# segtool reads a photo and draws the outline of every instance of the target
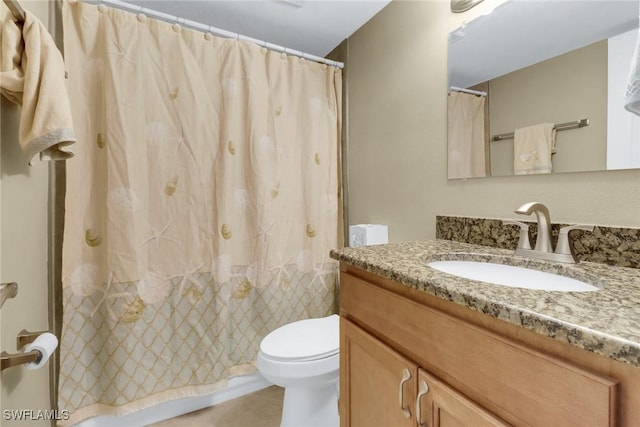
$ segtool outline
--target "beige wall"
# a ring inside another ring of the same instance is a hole
[[[604,40],[491,80],[489,86],[490,135],[512,132],[517,128],[545,122],[560,123],[586,118],[590,119],[590,127],[557,132],[557,153],[552,156],[553,172],[593,171],[606,169],[607,111],[607,65],[608,60],[607,41]],[[492,176],[513,175],[513,139],[491,143],[491,154]]]
[[[351,224],[370,222],[389,224],[390,241],[435,238],[435,218],[437,214],[502,218],[517,218],[513,210],[526,201],[543,201],[550,209],[552,221],[639,227],[640,223],[640,171],[623,171],[572,173],[551,175],[482,178],[450,181],[446,179],[446,154],[447,34],[451,30],[495,4],[497,0],[487,0],[469,12],[455,15],[449,12],[449,1],[414,1],[394,0],[349,39],[348,81],[349,147],[349,220]]]
[[[0,278],[2,282],[13,281],[18,282],[19,290],[16,299],[7,300],[0,313],[1,350],[16,353],[15,335],[23,328],[33,331],[48,330],[47,279],[47,209],[48,165],[35,160],[33,167],[29,167],[19,147],[17,138],[19,114],[19,109],[2,97],[0,108],[0,253]],[[45,410],[51,408],[49,397],[49,370],[47,365],[39,370],[31,371],[18,367],[5,370],[1,375],[0,409],[4,410],[19,409]],[[49,14],[47,1],[25,1],[20,3],[47,24]],[[5,420],[3,411],[0,415],[0,425],[5,426],[17,425],[21,426],[32,425],[36,422],[14,422]],[[6,10],[3,3],[0,12],[3,17]],[[45,421],[37,425],[48,425]]]

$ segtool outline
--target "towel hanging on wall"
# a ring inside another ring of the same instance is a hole
[[[67,146],[77,141],[73,129],[69,102],[65,84],[65,70],[62,56],[44,25],[32,14],[26,11],[24,22],[17,22],[10,14],[5,17],[1,30],[0,71],[0,93],[9,100],[21,107],[19,131],[20,144],[29,162],[39,152],[41,160],[63,160],[74,156]]]
[[[639,32],[635,47],[631,59],[631,66],[626,89],[624,104],[625,109],[637,115],[640,115],[640,56],[640,32]]]

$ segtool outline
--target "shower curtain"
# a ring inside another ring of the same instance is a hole
[[[448,179],[480,177],[486,176],[484,133],[485,127],[485,117],[484,113],[485,97],[451,90],[448,97]]]
[[[341,70],[270,51],[253,44],[220,38],[110,8],[78,2],[63,3],[64,45],[74,122],[79,142],[74,160],[68,162],[63,262],[63,307],[59,407],[72,411],[68,425],[92,416],[125,414],[167,400],[209,393],[223,386],[228,378],[253,371],[260,340],[277,326],[300,319],[335,313],[336,264],[328,258],[328,250],[339,246],[339,140],[341,121]]]

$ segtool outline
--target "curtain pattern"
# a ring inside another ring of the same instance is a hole
[[[63,330],[61,342],[60,407],[73,411],[69,425],[94,415],[127,413],[169,399],[204,394],[223,386],[230,377],[252,371],[261,338],[278,326],[298,319],[325,316],[335,311],[336,264],[328,258],[328,251],[339,245],[339,143],[341,111],[341,70],[272,52],[252,44],[215,37],[113,9],[76,2],[63,3],[65,57],[74,123],[79,142],[74,160],[68,162],[63,264]]]

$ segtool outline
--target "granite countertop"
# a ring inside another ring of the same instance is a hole
[[[513,256],[513,251],[445,240],[433,240],[339,249],[331,251],[332,258],[374,274],[393,280],[402,284],[522,327],[552,338],[618,361],[640,367],[640,269],[613,267],[597,263],[561,264]],[[594,292],[564,292],[532,290],[487,284],[450,275],[428,267],[426,263],[433,260],[456,259],[487,261],[531,267],[584,280],[600,288]]]

